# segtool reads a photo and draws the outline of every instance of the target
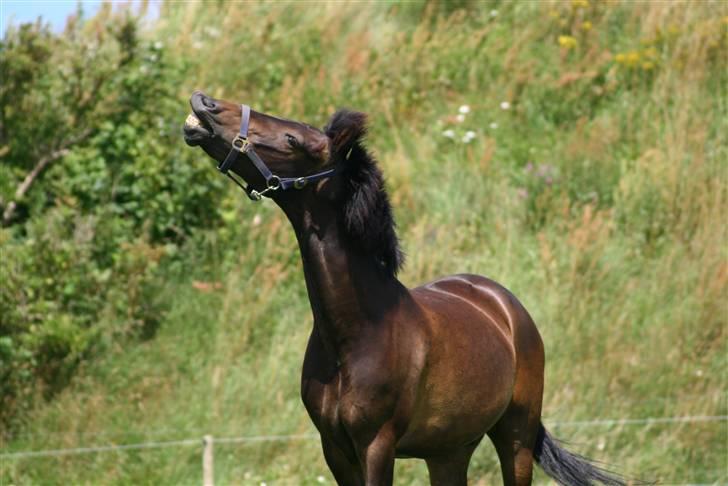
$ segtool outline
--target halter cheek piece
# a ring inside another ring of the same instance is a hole
[[[284,191],[293,188],[302,190],[308,183],[330,177],[335,173],[335,169],[331,169],[310,175],[299,177],[280,177],[272,173],[255,151],[253,145],[247,137],[250,118],[250,106],[241,104],[242,115],[239,133],[232,142],[231,150],[223,161],[218,166],[218,170],[227,176],[243,189],[251,200],[258,201],[264,196],[269,197],[268,193],[280,190]],[[241,153],[245,154],[265,180],[266,188],[261,191],[254,190],[249,185],[245,185],[231,174],[235,173],[230,170],[237,160]]]

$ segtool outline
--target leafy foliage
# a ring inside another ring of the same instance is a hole
[[[139,20],[127,11],[112,13],[109,6],[92,19],[74,18],[61,35],[53,34],[43,23],[27,24],[8,31],[0,46],[0,67],[5,78],[0,89],[0,152],[1,156],[0,197],[4,210],[0,295],[0,357],[2,364],[0,423],[7,428],[41,395],[48,398],[66,385],[79,363],[102,344],[130,337],[152,335],[162,316],[154,291],[157,263],[196,228],[218,224],[217,203],[219,185],[204,166],[191,164],[179,136],[184,105],[178,101],[175,82],[183,76],[184,66],[170,59],[164,44],[139,37]]]

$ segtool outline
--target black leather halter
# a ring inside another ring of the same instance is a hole
[[[280,190],[284,191],[292,188],[301,189],[311,182],[330,177],[336,172],[334,168],[310,175],[299,177],[280,177],[272,173],[255,151],[253,145],[247,138],[250,116],[250,106],[241,104],[242,114],[239,134],[233,139],[231,150],[223,161],[218,166],[218,170],[226,175],[242,188],[251,200],[258,201],[264,196],[268,196],[268,193]],[[247,156],[265,180],[266,188],[261,191],[253,189],[236,178],[230,170],[242,152]]]

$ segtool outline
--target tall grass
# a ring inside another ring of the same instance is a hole
[[[408,261],[400,279],[410,287],[445,274],[465,271],[488,275],[510,288],[532,313],[544,338],[547,356],[544,421],[726,414],[726,211],[728,7],[722,2],[679,3],[582,0],[544,3],[365,3],[165,4],[159,21],[149,34],[173,45],[190,66],[188,85],[180,88],[180,104],[195,87],[263,110],[321,125],[337,106],[348,106],[370,114],[369,144],[385,171]],[[307,433],[313,431],[298,396],[300,364],[312,323],[293,234],[282,215],[270,204],[252,205],[231,184],[224,205],[229,224],[218,233],[199,233],[185,248],[185,259],[170,268],[166,298],[172,309],[156,338],[132,349],[120,349],[91,363],[58,399],[37,410],[26,433],[6,447],[18,450],[214,436]],[[552,427],[571,447],[629,475],[670,483],[726,483],[727,422]],[[202,478],[198,448],[180,448],[3,461],[0,471],[3,484],[195,484]],[[222,484],[318,484],[318,475],[332,482],[316,440],[217,446],[215,478]],[[500,483],[494,449],[485,442],[474,455],[469,474],[474,485]],[[397,461],[396,484],[424,484],[427,472],[420,461]],[[192,287],[195,279],[223,284],[209,293]],[[470,106],[461,123],[456,119],[460,105]],[[477,135],[467,144],[462,138],[467,130]]]

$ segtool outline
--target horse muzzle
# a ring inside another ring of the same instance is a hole
[[[215,131],[212,124],[211,115],[210,111],[215,111],[217,107],[216,101],[208,97],[199,91],[195,91],[190,99],[190,104],[193,111],[187,117],[184,124],[183,131],[184,137],[187,144],[192,146],[199,145],[215,136]]]

